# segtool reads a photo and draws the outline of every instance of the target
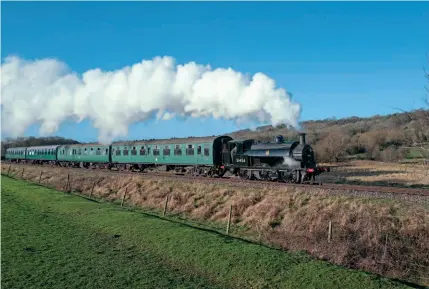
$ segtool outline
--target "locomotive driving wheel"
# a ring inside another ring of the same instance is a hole
[[[301,172],[297,170],[293,172],[292,177],[292,182],[295,183],[300,183],[301,181]]]
[[[238,172],[240,178],[243,179],[250,180],[252,177],[252,172],[247,170],[240,170],[239,173]]]

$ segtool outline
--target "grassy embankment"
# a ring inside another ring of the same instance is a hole
[[[145,214],[124,210],[110,204],[93,202],[74,196],[2,176],[2,288],[121,288],[125,287],[176,288],[204,287],[253,288],[271,287],[284,288],[406,288],[406,285],[376,276],[331,265],[326,262],[313,260],[303,253],[288,253],[239,240]]]
[[[233,214],[231,231],[235,235],[294,251],[304,250],[315,257],[327,260],[335,264],[421,284],[429,285],[429,205],[428,200],[422,204],[370,197],[334,196],[319,188],[310,190],[288,187],[272,189],[268,188],[235,187],[229,185],[213,184],[164,178],[147,178],[143,176],[126,176],[93,171],[78,172],[59,168],[44,168],[40,179],[41,167],[25,166],[23,178],[35,182],[62,190],[66,186],[67,174],[71,172],[72,187],[74,192],[86,195],[90,194],[92,186],[96,183],[92,197],[109,202],[120,203],[126,189],[125,205],[143,209],[159,215],[163,210],[166,196],[169,195],[168,212],[169,217],[218,230],[224,231],[228,216],[229,205],[233,205]],[[21,177],[23,166],[12,166],[9,174]],[[329,220],[332,222],[332,241],[327,241]]]

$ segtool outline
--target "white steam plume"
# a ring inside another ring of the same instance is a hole
[[[220,118],[242,122],[249,121],[269,122],[274,125],[282,123],[297,127],[301,109],[299,104],[293,103],[284,89],[275,87],[275,82],[264,74],[257,73],[250,79],[242,74],[231,69],[215,69],[192,62],[182,65],[176,65],[173,57],[157,57],[114,71],[104,71],[97,69],[87,71],[81,75],[70,71],[64,63],[54,59],[47,59],[28,61],[15,56],[6,58],[1,66],[2,112],[2,130],[14,137],[23,135],[28,126],[41,122],[40,135],[48,135],[57,131],[61,123],[69,118],[78,121],[91,118],[94,127],[99,129],[99,141],[108,144],[115,138],[127,136],[130,124],[153,118],[168,120],[178,115],[186,117],[209,117]]]
[[[284,165],[286,165],[292,167],[300,167],[301,163],[298,161],[297,161],[294,159],[287,156],[284,156],[283,166]]]

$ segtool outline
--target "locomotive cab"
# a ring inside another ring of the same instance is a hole
[[[251,146],[255,141],[252,139],[247,139],[243,140],[232,140],[223,142],[222,157],[223,163],[225,166],[238,165],[244,165],[248,164],[248,160],[247,156],[242,156],[246,151],[250,150]]]

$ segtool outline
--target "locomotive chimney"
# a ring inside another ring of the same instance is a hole
[[[306,141],[305,137],[306,135],[305,133],[301,133],[299,137],[299,142],[301,145],[305,145]]]

